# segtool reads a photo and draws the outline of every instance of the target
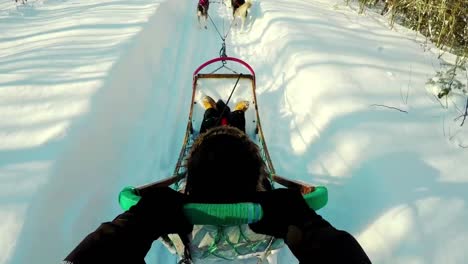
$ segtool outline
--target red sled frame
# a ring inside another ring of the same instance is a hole
[[[158,186],[165,187],[176,184],[185,177],[185,173],[186,159],[187,157],[193,142],[193,131],[192,122],[193,110],[195,102],[195,96],[197,81],[201,79],[249,79],[252,85],[255,111],[257,123],[256,126],[256,134],[258,134],[260,141],[262,153],[267,166],[267,170],[269,171],[271,180],[285,187],[293,189],[299,189],[303,195],[314,191],[315,187],[304,182],[293,180],[277,175],[270,157],[265,141],[258,110],[258,102],[256,96],[256,83],[255,72],[249,64],[240,59],[232,57],[220,57],[208,61],[198,67],[193,73],[192,92],[191,104],[186,131],[184,138],[183,145],[181,149],[177,163],[172,176],[163,180],[139,187],[138,189],[142,189],[151,186]],[[200,73],[203,69],[212,64],[218,62],[222,62],[223,66],[214,71],[226,66],[224,66],[227,61],[235,62],[242,65],[247,68],[250,74],[228,73]]]

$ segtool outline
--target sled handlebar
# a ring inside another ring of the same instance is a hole
[[[261,205],[257,203],[215,204],[189,203],[184,206],[184,212],[193,225],[238,225],[254,223],[260,220],[263,216],[263,211]],[[314,191],[304,195],[304,199],[311,209],[317,210],[325,206],[328,200],[328,192],[325,186],[317,186]],[[128,186],[124,188],[119,195],[119,204],[123,210],[127,210],[138,202],[141,198],[136,188]]]

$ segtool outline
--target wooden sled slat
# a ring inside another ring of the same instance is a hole
[[[301,193],[303,194],[307,194],[314,191],[315,187],[306,183],[300,181],[289,179],[286,178],[278,175],[272,175],[272,177],[273,181],[288,188],[295,189],[300,189]],[[183,174],[178,176],[173,176],[153,183],[141,186],[137,189],[141,190],[144,189],[151,187],[168,187],[173,184],[174,184],[183,178]]]
[[[298,181],[285,178],[278,175],[272,175],[272,177],[273,181],[284,186],[288,188],[295,189],[300,189],[300,190],[303,195],[314,191],[315,187],[306,183]]]
[[[174,176],[167,178],[163,179],[159,181],[144,185],[137,188],[137,190],[141,191],[141,190],[152,187],[168,187],[173,184],[174,184],[180,180],[185,176],[181,175],[176,175],[178,176]]]
[[[222,78],[229,79],[238,79],[240,74],[216,74],[212,73],[214,74],[197,74],[196,77],[198,79],[206,78],[213,79],[224,79]],[[240,77],[240,79],[248,79],[253,80],[254,78],[254,76],[250,74],[242,74]]]

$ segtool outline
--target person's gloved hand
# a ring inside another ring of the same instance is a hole
[[[258,222],[250,225],[250,228],[255,232],[283,239],[291,251],[300,263],[326,263],[335,264],[348,263],[358,264],[371,263],[367,255],[354,237],[345,231],[338,230],[311,209],[309,209],[307,204],[298,190],[284,189],[278,189],[271,191],[261,192],[254,198],[254,202],[261,204],[264,212],[263,218]]]
[[[302,227],[307,223],[316,220],[323,220],[313,210],[309,208],[299,190],[287,189],[275,189],[275,190],[264,192],[259,192],[254,199],[254,202],[261,204],[264,214],[262,219],[256,223],[250,224],[250,228],[255,232],[285,239],[289,230],[290,226]]]
[[[185,195],[167,187],[150,187],[141,192],[140,191],[141,200],[135,205],[130,208],[127,212],[116,218],[113,222],[126,221],[132,221],[132,224],[140,231],[141,235],[148,236],[154,240],[163,235],[175,233],[180,234],[189,234],[192,230],[193,226],[184,215],[183,207],[186,202],[186,195]]]
[[[104,223],[95,231],[89,234],[64,260],[77,264],[86,263],[144,263],[144,258],[151,247],[153,241],[166,234],[173,233],[177,233],[183,235],[192,231],[192,226],[184,215],[183,208],[185,201],[185,195],[177,192],[169,188],[161,188],[151,187],[139,194],[142,196],[141,200],[127,211],[117,216],[113,221]]]

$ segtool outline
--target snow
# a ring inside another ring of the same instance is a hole
[[[447,98],[448,109],[442,108],[425,86],[442,64],[430,44],[423,46],[412,32],[400,27],[391,30],[380,16],[371,14],[359,15],[340,1],[313,0],[263,0],[254,2],[245,30],[233,27],[227,39],[227,54],[249,62],[257,74],[257,94],[263,130],[278,174],[329,188],[329,204],[319,212],[338,228],[344,229],[354,234],[375,263],[464,263],[468,257],[464,246],[468,239],[468,194],[467,153],[468,139],[466,127],[454,120],[464,108],[464,100],[458,95]],[[2,0],[0,6],[0,220],[0,263],[57,263],[87,234],[121,212],[115,199],[123,185],[140,185],[171,175],[181,146],[189,108],[192,72],[202,63],[217,56],[222,42],[210,23],[207,30],[197,28],[194,1],[174,0],[161,3],[147,0],[119,1],[31,1],[25,6],[15,6],[14,1]],[[222,4],[212,3],[209,12],[222,34],[228,32],[231,10]],[[175,259],[156,242],[147,259],[147,263],[166,263]],[[294,258],[287,249],[279,253],[279,263],[294,263]],[[382,106],[399,108],[407,113]]]

